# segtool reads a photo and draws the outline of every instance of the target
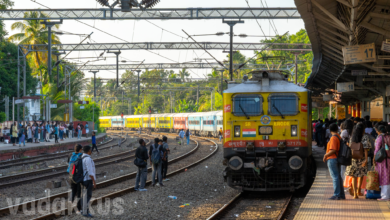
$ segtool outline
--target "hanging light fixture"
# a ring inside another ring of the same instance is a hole
[[[380,106],[379,101],[377,101],[376,106],[379,107]]]

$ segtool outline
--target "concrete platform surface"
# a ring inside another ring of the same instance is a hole
[[[327,199],[333,195],[333,188],[332,179],[326,166],[322,160],[325,153],[324,149],[313,146],[313,155],[316,161],[317,167],[317,172],[315,180],[311,188],[295,216],[294,220],[339,220],[343,219],[354,220],[360,219],[381,220],[390,219],[390,210],[387,202],[379,202],[376,200],[371,200],[367,199],[363,196],[358,199],[354,199],[346,192],[346,200],[338,200],[336,201]]]

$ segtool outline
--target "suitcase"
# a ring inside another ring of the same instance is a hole
[[[380,199],[381,197],[381,192],[379,191],[371,190],[367,190],[366,197],[366,199]]]

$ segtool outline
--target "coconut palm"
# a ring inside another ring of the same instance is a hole
[[[39,18],[45,18],[49,17],[45,14],[40,12],[24,12],[24,18],[35,18],[38,20],[26,20],[18,22],[13,23],[11,27],[12,30],[20,30],[22,33],[17,33],[9,37],[7,41],[18,42],[21,44],[28,44],[32,45],[43,44],[47,44],[48,40],[48,29],[46,25],[42,24]],[[36,67],[39,68],[40,65],[47,60],[47,53],[36,51],[30,55]],[[52,33],[51,39],[53,44],[61,44],[59,37]],[[54,25],[53,30],[59,29],[59,25]]]

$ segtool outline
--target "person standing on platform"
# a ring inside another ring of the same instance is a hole
[[[348,119],[342,123],[340,127],[341,131],[341,133],[340,135],[343,141],[348,145],[349,145],[349,141],[352,134],[353,126],[353,121]],[[341,165],[341,176],[344,183],[345,178],[346,165]]]
[[[11,140],[13,144],[13,146],[16,146],[16,141],[18,134],[18,130],[16,122],[14,122],[11,126]]]
[[[316,131],[317,141],[317,146],[320,147],[324,147],[323,142],[322,136],[323,132],[323,124],[322,120],[318,120],[318,121],[315,127]]]
[[[58,140],[59,128],[57,124],[55,124],[54,127],[54,133],[55,139],[55,143],[59,143]]]
[[[351,176],[352,178],[352,184],[354,195],[353,199],[358,199],[358,196],[362,196],[365,195],[361,193],[361,188],[363,181],[363,177],[367,175],[368,169],[367,170],[368,155],[368,151],[371,147],[371,143],[369,142],[369,138],[367,134],[365,134],[365,129],[364,125],[360,122],[355,126],[355,128],[352,133],[351,140],[350,138],[349,146],[352,146],[352,143],[361,143],[363,146],[364,150],[364,154],[363,158],[359,159],[352,159],[352,164],[346,168],[346,172],[345,175],[347,176]]]
[[[81,139],[82,131],[80,123],[79,123],[77,127],[78,140],[79,139]]]
[[[189,145],[190,141],[190,137],[191,133],[190,132],[188,128],[185,134],[187,142],[187,145]]]
[[[50,122],[46,122],[48,123],[45,125],[46,136],[45,140],[46,142],[50,142],[49,138],[50,138],[51,129],[50,128]]]
[[[32,143],[32,129],[30,124],[28,124],[27,129],[27,141],[28,143]]]
[[[86,138],[88,138],[89,128],[88,122],[87,121],[85,126],[86,134]]]
[[[99,155],[99,152],[97,148],[96,141],[96,135],[94,131],[92,133],[92,153],[95,148],[97,152]]]
[[[35,123],[35,132],[34,133],[35,143],[39,143],[39,127],[37,123]]]
[[[73,123],[69,123],[68,129],[69,131],[69,135],[68,136],[69,138],[73,138]]]
[[[330,174],[333,180],[333,184],[334,192],[333,196],[328,199],[335,200],[345,199],[345,193],[343,189],[343,184],[340,171],[340,165],[337,161],[337,157],[340,147],[340,142],[341,138],[338,133],[338,128],[337,124],[333,123],[329,127],[332,136],[327,146],[326,154],[324,155],[323,160],[323,161],[327,163]]]
[[[24,147],[25,145],[25,129],[23,125],[22,126],[19,131],[20,135],[19,140],[19,147],[21,147],[21,144],[22,142]]]
[[[381,199],[378,199],[378,201],[389,201],[390,199],[390,158],[386,157],[386,159],[379,163],[374,160],[375,166],[375,170],[378,172],[379,176],[379,184],[381,187]],[[383,147],[384,147],[390,143],[384,143],[384,135],[385,137],[387,131],[385,126],[384,125],[380,125],[377,129],[378,136],[375,143],[375,150],[374,155],[376,155],[379,150]]]
[[[2,125],[0,125],[0,142],[4,142],[3,133]]]
[[[180,145],[183,144],[184,146],[184,138],[185,134],[184,129],[181,129],[180,133],[179,131]]]
[[[147,189],[145,189],[145,186],[147,178],[147,160],[149,159],[148,152],[145,142],[143,139],[140,139],[139,142],[140,146],[136,149],[135,157],[142,160],[146,162],[146,166],[144,167],[138,167],[138,172],[137,170],[135,189],[137,191],[147,191]]]

